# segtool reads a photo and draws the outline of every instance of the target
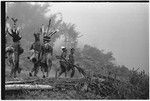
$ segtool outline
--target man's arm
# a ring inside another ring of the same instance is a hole
[[[49,36],[50,37],[51,37],[55,34],[56,34],[58,30],[55,31],[50,33]]]
[[[16,34],[19,35],[20,33],[20,29],[18,29],[20,28],[16,29]]]
[[[10,32],[7,28],[7,32],[12,38],[13,36],[11,32],[10,34]]]
[[[29,50],[32,50],[33,48],[33,44],[32,44]]]

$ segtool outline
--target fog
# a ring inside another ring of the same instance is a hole
[[[129,69],[134,68],[139,68],[140,66],[140,70],[144,70],[148,72],[149,68],[149,38],[148,40],[149,34],[149,28],[148,3],[93,3],[68,3],[70,2],[64,3],[56,2],[58,3],[47,2],[47,4],[49,4],[50,9],[45,12],[43,12],[43,16],[33,11],[39,8],[36,6],[29,12],[30,7],[28,4],[27,8],[25,3],[23,6],[17,6],[19,9],[14,8],[13,10],[12,7],[8,13],[8,14],[12,16],[16,16],[19,20],[21,24],[22,23],[27,26],[23,29],[25,33],[30,33],[28,34],[23,33],[23,38],[29,41],[33,40],[33,38],[30,34],[34,32],[33,29],[38,28],[41,23],[47,24],[47,22],[49,15],[57,13],[61,13],[60,16],[64,22],[71,23],[76,25],[76,30],[80,32],[83,36],[79,38],[78,43],[80,44],[78,45],[81,49],[84,45],[84,44],[88,44],[96,47],[100,49],[104,49],[107,53],[107,51],[112,51],[116,60],[116,64],[123,65],[127,66]],[[61,47],[62,43],[63,39],[64,40],[63,36],[56,40],[56,41],[54,45],[54,49],[56,50]],[[29,14],[24,19],[23,16],[22,11],[24,10],[25,14]],[[27,46],[26,40],[23,43]],[[32,5],[36,5],[33,2]],[[37,3],[39,4],[44,5],[41,3]],[[45,16],[45,18],[42,17]]]
[[[79,45],[81,48],[84,44],[88,44],[96,47],[100,49],[104,49],[106,51],[112,51],[116,59],[116,63],[120,65],[124,65],[128,67],[130,69],[134,67],[135,68],[139,68],[140,66],[140,70],[146,70],[148,73],[149,67],[149,59],[148,61],[149,55],[149,43],[148,39],[149,33],[149,28],[148,7],[148,3],[49,3],[52,5],[51,8],[51,12],[55,13],[57,12],[61,12],[63,17],[64,22],[70,22],[75,24],[77,28],[77,30],[84,36],[79,39]]]

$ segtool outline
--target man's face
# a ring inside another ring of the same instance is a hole
[[[49,43],[46,41],[44,41],[44,44]]]
[[[71,52],[73,55],[75,50],[73,48],[70,52]]]

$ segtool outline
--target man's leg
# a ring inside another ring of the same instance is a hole
[[[14,73],[14,77],[16,77],[16,73],[18,70],[19,65],[18,61],[19,63],[18,58],[18,53],[16,52],[14,52],[14,67],[13,71]]]
[[[62,61],[60,65],[61,70],[58,76],[59,78],[62,74],[62,73],[66,72],[66,70],[64,66],[63,64],[62,66]]]
[[[71,79],[73,77],[75,72],[75,69],[72,65],[71,70],[72,70],[71,75]]]
[[[11,64],[11,71],[10,76],[12,77],[14,73],[14,69],[15,67],[13,61]]]
[[[39,63],[36,63],[34,66],[34,76],[37,76],[38,71],[39,67]]]
[[[50,53],[49,53],[46,58],[47,70],[47,77],[48,77],[51,70],[52,64],[52,58],[50,57],[52,57]]]
[[[34,66],[29,74],[29,76],[32,76],[32,72],[33,74],[35,72],[35,68],[36,66],[34,62]]]

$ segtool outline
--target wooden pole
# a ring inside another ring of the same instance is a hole
[[[5,85],[5,89],[6,91],[11,90],[21,90],[25,89],[30,90],[38,90],[43,89],[41,90],[46,89],[53,89],[53,87],[49,85],[40,85],[34,84],[36,85],[26,84],[14,84],[12,85]]]

